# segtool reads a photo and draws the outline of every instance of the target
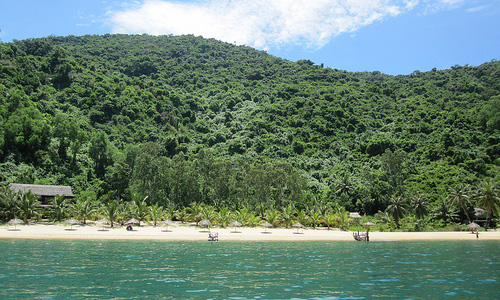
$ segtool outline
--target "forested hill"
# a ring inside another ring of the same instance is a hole
[[[193,202],[215,205],[262,207],[306,206],[318,201],[336,202],[353,211],[373,213],[386,208],[390,197],[424,195],[432,204],[447,198],[459,184],[476,184],[489,176],[498,183],[500,175],[500,62],[493,61],[477,67],[455,66],[448,70],[416,71],[406,76],[389,76],[376,72],[354,73],[322,67],[307,60],[291,62],[251,48],[193,36],[104,35],[106,36],[52,37],[0,43],[0,180],[4,182],[71,185],[77,194],[92,193],[100,202],[115,199],[129,200],[135,195],[149,196],[148,202],[165,205],[186,206]]]

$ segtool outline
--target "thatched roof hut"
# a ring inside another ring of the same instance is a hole
[[[75,197],[70,186],[43,185],[25,184],[19,184],[13,183],[9,185],[10,189],[16,192],[26,192],[30,191],[34,194],[43,198],[59,196],[64,196],[68,198],[72,198]]]

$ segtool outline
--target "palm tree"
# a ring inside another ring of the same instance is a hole
[[[452,189],[451,192],[450,198],[452,205],[459,207],[466,215],[467,218],[470,224],[471,220],[468,212],[467,205],[467,201],[469,197],[469,186],[467,185],[462,184]]]
[[[415,215],[418,219],[422,219],[427,213],[427,207],[426,203],[427,199],[424,195],[420,194],[418,194],[412,198],[411,203]]]
[[[265,215],[265,218],[267,221],[268,222],[274,226],[277,226],[278,224],[282,219],[281,213],[277,210],[276,209],[272,209],[272,210],[267,211]]]
[[[215,215],[216,209],[212,206],[208,205],[204,205],[202,211],[201,210],[201,215],[202,219],[209,220],[209,221],[213,221]]]
[[[198,223],[202,220],[202,214],[204,207],[205,206],[201,203],[194,202],[190,205],[189,209],[191,213],[190,214],[191,219],[195,222],[198,227]]]
[[[20,193],[15,192],[11,190],[8,186],[4,186],[0,192],[0,214],[4,220],[9,220],[14,218],[17,216],[19,209],[19,205]]]
[[[96,208],[93,203],[91,198],[89,197],[85,197],[83,198],[77,200],[77,201],[72,207],[73,214],[79,219],[83,221],[83,224],[86,224],[86,220],[92,217],[95,212],[96,212]]]
[[[403,217],[406,210],[405,206],[406,204],[406,200],[401,196],[397,197],[392,197],[390,200],[390,204],[387,208],[386,210],[390,213],[394,220],[397,228],[399,229],[400,227],[399,220]]]
[[[487,178],[480,183],[477,189],[477,194],[476,196],[478,200],[478,204],[482,207],[487,210],[487,217],[486,219],[485,230],[487,230],[493,213],[498,211],[500,206],[500,198],[499,194],[498,187],[494,182],[492,182],[491,178]]]
[[[217,222],[221,227],[225,227],[230,223],[232,218],[233,218],[232,214],[228,207],[222,207],[216,215]]]
[[[23,216],[25,224],[26,223],[28,223],[28,219],[30,219],[38,214],[39,201],[37,200],[37,196],[30,191],[29,191],[22,194],[21,195],[19,204],[21,212],[22,217]]]
[[[281,210],[282,211],[283,221],[286,228],[288,228],[293,222],[293,214],[294,210],[291,204]]]
[[[309,218],[307,214],[304,210],[296,210],[296,219],[297,221],[305,226],[307,226],[309,223]]]
[[[53,213],[54,221],[61,221],[65,216],[68,205],[67,206],[66,196],[56,195],[53,200],[52,202],[53,208]]]
[[[349,211],[348,213],[345,209],[341,210],[338,210],[337,208],[335,215],[336,222],[339,227],[344,230],[346,226],[349,222]]]
[[[148,197],[147,195],[143,200],[136,199],[131,207],[132,213],[140,222],[145,222],[146,218],[149,213],[149,208],[146,201]]]
[[[439,219],[444,221],[445,222],[451,221],[456,218],[458,217],[457,211],[453,207],[450,202],[445,199],[442,199],[437,202],[437,204],[433,210],[433,215],[435,219]]]
[[[163,207],[158,205],[156,202],[155,204],[149,207],[149,215],[154,224],[154,226],[157,226],[157,223],[165,213],[164,212]]]
[[[323,219],[326,225],[327,225],[327,229],[330,230],[330,227],[333,227],[336,223],[337,219],[335,215],[336,214],[329,213],[325,215]]]
[[[310,213],[309,217],[313,226],[313,230],[314,229],[322,222],[322,217],[320,213],[319,212],[315,212],[311,214]]]
[[[115,224],[113,223],[117,221],[120,209],[120,206],[117,200],[112,200],[114,201],[110,201],[107,205],[102,208],[102,212],[104,216],[105,217],[109,220],[111,228]]]

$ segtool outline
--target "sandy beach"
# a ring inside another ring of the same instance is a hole
[[[189,224],[180,224],[166,228],[161,226],[135,226],[133,231],[127,231],[125,227],[117,226],[113,228],[96,225],[79,225],[71,226],[67,224],[32,224],[28,225],[20,225],[16,227],[5,225],[0,226],[0,239],[76,239],[99,240],[143,240],[186,241],[207,241],[209,230]],[[352,232],[335,229],[327,230],[326,228],[316,229],[309,228],[297,231],[297,229],[274,228],[268,229],[260,228],[248,228],[211,228],[211,232],[218,232],[220,241],[350,241],[354,241]],[[431,240],[476,240],[476,235],[469,232],[370,232],[370,241],[408,241]],[[479,233],[479,240],[500,240],[500,231],[493,230]]]

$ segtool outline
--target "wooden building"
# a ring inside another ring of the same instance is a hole
[[[67,198],[73,198],[75,197],[72,191],[71,186],[66,186],[44,185],[22,184],[17,184],[13,183],[9,185],[9,188],[15,192],[22,192],[24,193],[30,191],[34,194],[40,197],[41,203],[44,204],[50,203],[51,199],[56,196],[64,196]]]

